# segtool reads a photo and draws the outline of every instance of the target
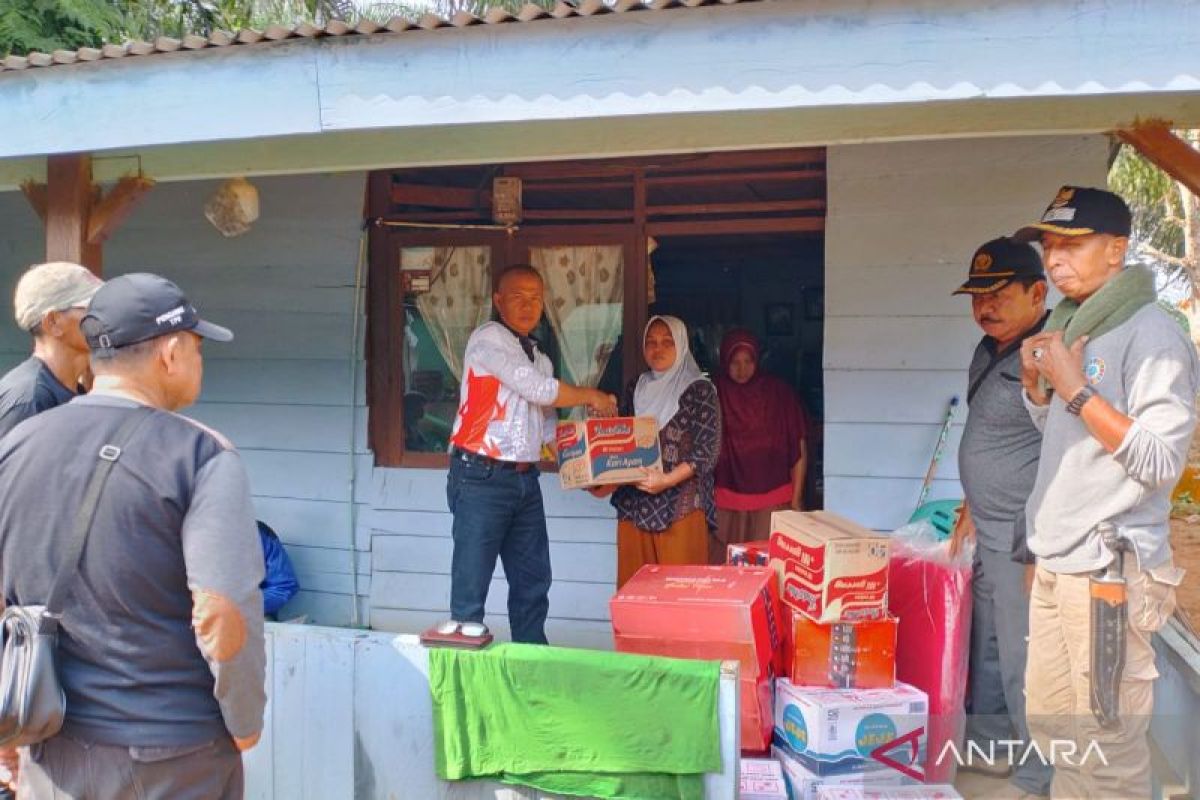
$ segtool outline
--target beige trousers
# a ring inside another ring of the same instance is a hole
[[[1153,707],[1153,681],[1158,677],[1150,637],[1175,610],[1174,584],[1179,572],[1169,563],[1148,573],[1127,566],[1129,623],[1126,640],[1126,662],[1119,694],[1121,725],[1111,731],[1100,727],[1090,709],[1090,657],[1091,651],[1089,574],[1056,574],[1037,566],[1030,602],[1030,635],[1026,676],[1027,718],[1031,735],[1055,769],[1051,795],[1055,799],[1079,798],[1114,799],[1147,798],[1151,792],[1150,756],[1147,735]]]

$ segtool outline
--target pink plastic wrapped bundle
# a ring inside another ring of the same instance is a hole
[[[967,684],[970,626],[972,613],[971,555],[968,551],[952,561],[947,554],[948,542],[937,542],[927,522],[907,526],[896,532],[889,569],[889,610],[899,621],[896,651],[896,678],[926,692],[929,698],[929,725],[925,782],[930,783],[953,783],[957,765],[952,753],[938,759],[948,741],[953,741],[961,749],[966,719],[964,704]]]

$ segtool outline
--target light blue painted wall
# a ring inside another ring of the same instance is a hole
[[[193,415],[231,436],[247,461],[259,514],[281,532],[307,590],[286,612],[330,624],[349,623],[356,572],[362,619],[383,630],[417,631],[445,616],[449,604],[450,516],[446,509],[443,470],[374,469],[365,439],[361,362],[351,380],[355,269],[365,174],[257,178],[263,216],[247,236],[225,241],[201,216],[212,181],[159,185],[107,246],[108,274],[147,268],[179,280],[205,314],[236,329],[237,342],[206,347],[206,386]],[[1101,136],[923,142],[832,147],[828,150],[829,202],[826,242],[826,506],[874,528],[896,527],[912,510],[948,397],[965,388],[965,369],[977,334],[966,301],[950,296],[975,245],[1035,217],[1062,182],[1102,183],[1107,145]],[[607,607],[615,572],[615,522],[611,507],[581,492],[563,492],[550,474],[542,478],[556,579],[551,598],[550,637],[559,643],[604,646],[610,643]],[[8,290],[18,269],[36,258],[41,245],[36,219],[18,193],[0,193],[0,289]],[[958,494],[955,428],[933,496]],[[0,361],[16,363],[28,344],[11,326],[0,324]],[[505,582],[499,570],[489,600],[489,621],[504,631]]]
[[[226,240],[203,218],[203,204],[217,184],[208,181],[157,185],[109,242],[105,251],[105,275],[144,270],[158,272],[178,282],[204,315],[233,328],[235,342],[205,346],[205,383],[199,403],[186,413],[226,433],[238,446],[249,469],[257,513],[282,535],[305,590],[284,610],[284,616],[306,614],[315,621],[337,624],[349,623],[352,586],[350,481],[352,436],[360,464],[370,468],[363,446],[362,374],[351,376],[355,268],[365,175],[361,173],[265,179],[257,181],[263,215],[247,235]],[[19,193],[2,193],[0,201],[0,290],[5,298],[0,326],[0,360],[5,368],[26,355],[29,343],[9,322],[11,288],[21,270],[41,257],[40,224]],[[363,595],[370,589],[369,539],[355,556]]]
[[[1107,170],[1108,140],[1100,135],[913,142],[830,147],[827,151],[828,210],[826,223],[825,418],[825,506],[872,528],[891,530],[904,523],[914,509],[952,394],[965,400],[967,366],[981,333],[971,317],[970,300],[950,294],[964,279],[969,258],[980,244],[1036,219],[1063,183],[1103,187]],[[966,411],[961,403],[929,499],[962,496],[957,467],[957,448]]]

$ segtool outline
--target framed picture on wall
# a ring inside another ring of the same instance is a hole
[[[765,328],[767,336],[791,336],[795,334],[794,303],[769,303],[764,306]]]

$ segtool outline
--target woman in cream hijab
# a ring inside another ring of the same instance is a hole
[[[618,513],[618,588],[645,564],[706,564],[709,533],[716,528],[713,475],[721,441],[721,417],[715,386],[701,372],[691,354],[686,325],[672,316],[654,316],[649,320],[643,338],[643,354],[650,369],[627,387],[619,412],[623,415],[655,417],[658,422],[663,471],[649,471],[636,485],[594,488],[596,496],[610,494]]]

